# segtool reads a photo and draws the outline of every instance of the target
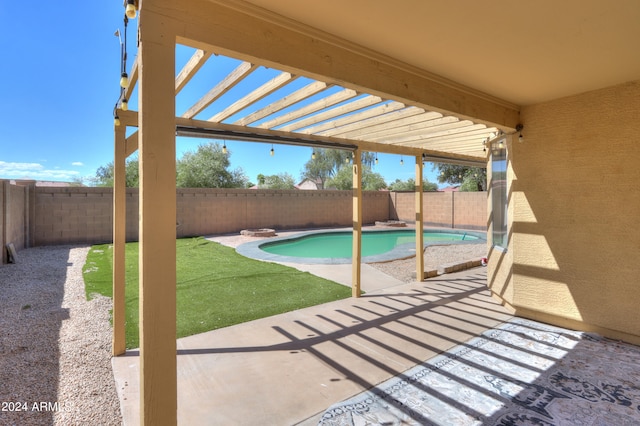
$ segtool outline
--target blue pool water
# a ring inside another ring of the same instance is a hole
[[[259,248],[264,251],[275,255],[306,258],[347,258],[352,256],[352,232],[322,232],[313,234],[260,244]],[[364,231],[362,235],[362,257],[371,256],[386,253],[403,244],[415,244],[415,230],[394,230],[392,231]],[[439,242],[480,241],[478,236],[465,233],[443,232],[426,230],[423,234],[424,243]]]

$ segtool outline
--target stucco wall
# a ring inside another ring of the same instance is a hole
[[[513,306],[518,314],[532,318],[599,332],[640,344],[640,290],[638,278],[640,274],[640,192],[638,188],[640,173],[638,148],[640,131],[640,81],[621,85],[523,108],[522,113],[525,142],[509,144],[511,175],[509,191],[511,231],[509,250],[511,258],[495,255],[489,266],[489,283],[493,291]]]

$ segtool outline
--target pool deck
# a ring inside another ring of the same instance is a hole
[[[279,425],[315,425],[328,407],[378,384],[511,318],[508,312],[491,297],[486,287],[486,275],[483,267],[461,273],[450,274],[443,278],[370,290],[361,298],[351,298],[290,312],[184,338],[178,340],[178,424],[201,425],[222,424],[245,425],[266,424]],[[139,352],[131,349],[125,355],[114,358],[112,362],[125,425],[139,425]]]

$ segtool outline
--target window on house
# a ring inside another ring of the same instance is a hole
[[[492,218],[492,245],[506,249],[508,241],[507,218],[507,161],[506,138],[492,143],[491,156],[491,162],[492,174],[491,178]]]

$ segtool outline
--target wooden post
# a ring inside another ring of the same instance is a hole
[[[177,421],[176,299],[176,184],[175,143],[175,30],[169,17],[154,12],[150,7],[139,14],[139,115],[140,219],[139,289],[140,319],[140,425],[175,425]]]
[[[113,328],[112,351],[114,357],[126,352],[125,331],[125,253],[126,231],[126,179],[125,166],[126,156],[124,152],[125,146],[125,136],[126,126],[115,126],[114,139],[114,172],[113,195],[113,312]]]
[[[353,164],[353,193],[352,197],[353,203],[352,211],[353,219],[353,234],[352,257],[352,297],[361,297],[361,241],[362,233],[361,229],[362,221],[362,174],[361,151],[358,149],[354,151]]]
[[[423,238],[423,171],[422,155],[415,157],[416,161],[415,176],[415,215],[416,249],[416,279],[419,283],[424,280],[424,262],[423,247],[424,243]]]

